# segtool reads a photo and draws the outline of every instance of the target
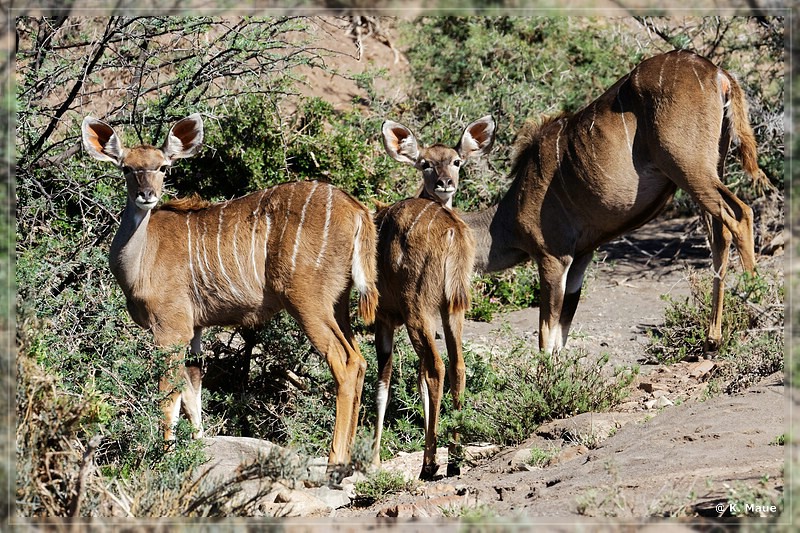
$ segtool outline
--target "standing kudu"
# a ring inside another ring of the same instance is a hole
[[[484,211],[461,215],[476,235],[476,269],[483,272],[498,271],[532,258],[538,263],[541,286],[539,348],[553,352],[564,346],[579,300],[584,274],[596,247],[653,219],[669,203],[677,187],[687,191],[702,209],[709,234],[715,273],[712,298],[713,308],[705,349],[712,352],[720,346],[723,291],[731,238],[736,245],[745,271],[754,272],[755,259],[751,209],[739,200],[721,181],[726,154],[732,141],[738,144],[743,168],[760,186],[768,182],[756,163],[756,143],[749,123],[745,96],[733,76],[706,59],[687,51],[673,51],[642,62],[592,103],[576,113],[551,119],[538,126],[527,123],[518,134],[511,176],[514,182],[499,203]]]
[[[470,287],[475,243],[470,230],[449,207],[458,182],[458,174],[461,161],[486,153],[493,145],[495,124],[488,115],[468,125],[457,146],[453,148],[438,144],[426,148],[419,146],[412,133],[399,123],[388,121],[383,126],[384,145],[389,155],[399,161],[413,165],[423,172],[424,185],[419,198],[407,199],[379,210],[375,218],[378,229],[378,279],[379,301],[376,317],[376,350],[378,362],[377,417],[372,463],[380,464],[380,444],[391,378],[394,335],[397,328],[405,324],[412,344],[419,358],[419,387],[423,405],[425,441],[424,459],[420,479],[432,479],[438,469],[436,462],[437,434],[440,406],[443,393],[445,369],[435,343],[436,316],[441,316],[449,361],[448,374],[455,409],[460,409],[465,385],[465,371],[461,341],[464,314],[470,304]],[[461,452],[456,432],[449,448],[447,476],[459,474]]]
[[[127,299],[128,312],[137,324],[152,331],[157,346],[190,345],[193,355],[201,354],[201,332],[206,326],[261,325],[282,308],[294,317],[330,366],[336,385],[336,418],[329,460],[330,464],[347,463],[355,433],[366,364],[352,333],[349,318],[349,294],[353,284],[360,295],[359,312],[366,322],[372,322],[377,303],[375,226],[367,209],[349,195],[326,183],[304,182],[283,184],[230,201],[213,204],[197,199],[179,199],[156,208],[162,193],[164,171],[178,159],[194,155],[201,146],[204,129],[197,113],[175,123],[161,148],[145,145],[125,149],[112,126],[88,116],[82,124],[83,145],[89,154],[98,160],[111,162],[121,168],[127,181],[127,203],[110,250],[110,267]],[[168,372],[160,379],[159,388],[167,397],[163,404],[164,434],[169,440],[182,406],[195,428],[194,437],[202,437],[200,366],[192,362],[179,366],[174,359]]]

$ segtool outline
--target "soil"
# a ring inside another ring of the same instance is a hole
[[[598,263],[591,268],[567,346],[584,348],[592,354],[609,353],[611,365],[642,365],[629,400],[610,413],[589,413],[547,424],[520,446],[508,449],[480,446],[471,448],[477,455],[460,476],[420,484],[418,490],[396,495],[361,507],[353,505],[335,510],[333,516],[343,519],[382,516],[413,518],[432,516],[462,516],[472,507],[477,516],[498,517],[514,522],[577,522],[585,517],[702,516],[730,515],[729,499],[742,505],[775,501],[783,490],[785,449],[774,442],[788,427],[788,413],[782,373],[775,374],[739,394],[707,397],[708,381],[719,367],[717,361],[684,362],[667,366],[648,363],[645,349],[650,329],[664,322],[665,294],[678,298],[689,294],[688,268],[709,269],[710,259],[704,229],[697,219],[657,219],[625,237],[600,248]],[[404,98],[401,80],[408,70],[407,61],[386,43],[398,44],[389,22],[379,27],[365,27],[360,60],[344,23],[326,29],[325,45],[349,54],[336,60],[340,72],[360,73],[367,67],[386,68],[394,85],[378,89],[395,101]],[[510,312],[489,323],[468,322],[464,332],[464,341],[489,346],[504,342],[505,326],[537,343],[538,308]],[[359,90],[351,80],[336,76],[311,81],[307,90],[342,108],[357,102]],[[384,462],[384,468],[399,470],[414,478],[422,458],[415,453]],[[534,467],[524,464],[532,448],[553,450],[554,456],[545,466]],[[760,256],[759,268],[783,272],[783,256]],[[756,508],[764,517],[775,514],[769,509]],[[731,265],[738,259],[733,251]]]

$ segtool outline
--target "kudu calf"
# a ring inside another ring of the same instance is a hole
[[[653,219],[671,199],[678,186],[688,192],[704,212],[715,270],[712,299],[713,308],[705,349],[715,351],[720,345],[724,282],[731,239],[735,242],[745,271],[754,272],[755,262],[752,211],[721,182],[725,158],[732,140],[738,145],[744,170],[759,184],[769,183],[756,163],[756,146],[743,93],[733,76],[704,58],[687,51],[673,51],[645,60],[590,104],[575,113],[547,120],[541,125],[526,124],[518,134],[511,174],[514,182],[499,203],[486,210],[461,216],[474,232],[477,242],[475,265],[480,272],[498,271],[532,258],[538,263],[541,287],[539,349],[557,352],[565,343],[578,303],[586,268],[598,246]]]
[[[438,419],[444,384],[444,366],[435,343],[436,316],[441,316],[449,361],[448,374],[455,409],[460,409],[465,385],[465,370],[461,342],[464,314],[470,303],[470,281],[473,268],[474,240],[469,229],[449,207],[458,182],[458,172],[463,160],[486,153],[493,145],[495,124],[488,115],[467,126],[457,146],[452,148],[439,144],[428,147],[419,146],[412,132],[397,122],[386,121],[383,127],[384,144],[389,156],[422,170],[424,185],[419,197],[405,200],[379,210],[375,218],[378,229],[378,280],[379,302],[375,321],[378,376],[376,405],[378,409],[372,463],[380,464],[380,444],[391,378],[394,335],[397,328],[405,324],[412,344],[419,358],[419,387],[423,405],[425,441],[424,458],[420,478],[431,479],[437,472],[436,456]],[[461,455],[458,434],[454,434],[450,445],[447,476],[458,475]]]
[[[152,331],[157,346],[190,345],[192,354],[201,354],[201,332],[206,326],[261,325],[282,308],[294,317],[330,366],[336,385],[336,418],[329,460],[330,464],[347,463],[355,433],[366,364],[351,331],[349,316],[349,293],[354,284],[359,294],[359,312],[366,322],[372,322],[377,303],[376,272],[376,231],[369,211],[351,196],[328,184],[315,182],[286,183],[230,201],[212,204],[198,199],[180,199],[156,208],[161,196],[165,170],[178,159],[193,156],[202,145],[203,125],[197,113],[173,124],[161,149],[147,144],[126,149],[112,126],[88,116],[82,124],[83,145],[89,154],[98,160],[110,162],[121,168],[127,182],[127,203],[110,250],[110,267],[127,299],[128,312],[137,324]],[[177,365],[179,353],[158,385],[166,397],[163,408],[165,438],[170,439],[182,406],[195,428],[194,437],[202,437],[201,402],[201,367],[197,364]]]

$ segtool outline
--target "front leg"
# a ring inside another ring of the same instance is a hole
[[[552,256],[545,255],[538,261],[541,289],[541,296],[539,326],[539,349],[546,353],[557,353],[563,347],[564,337],[562,333],[561,316],[564,300],[568,270],[572,262],[572,257],[563,259]]]

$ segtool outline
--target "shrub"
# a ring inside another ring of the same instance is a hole
[[[742,364],[742,357],[755,364],[747,375],[766,375],[782,368],[783,351],[784,293],[782,281],[771,274],[730,273],[727,277],[723,306],[721,357]],[[690,271],[689,276],[691,295],[683,299],[678,299],[667,296],[662,297],[668,304],[665,314],[665,323],[651,333],[651,341],[646,351],[659,362],[668,364],[683,360],[701,358],[711,313],[711,290],[713,278],[709,275],[702,275],[695,271]],[[741,384],[743,375],[736,380]]]

